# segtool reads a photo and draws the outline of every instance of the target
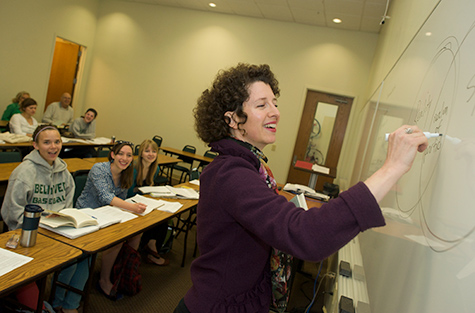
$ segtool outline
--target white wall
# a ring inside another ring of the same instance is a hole
[[[197,138],[193,129],[192,109],[201,92],[208,87],[219,69],[234,66],[239,62],[268,63],[279,79],[282,92],[279,102],[282,117],[278,128],[276,150],[266,149],[274,174],[279,182],[284,182],[287,175],[307,88],[355,97],[354,110],[364,103],[364,94],[377,41],[377,34],[346,31],[272,21],[128,2],[104,0],[20,0],[0,2],[0,61],[2,65],[0,91],[0,110],[4,109],[19,90],[27,90],[40,104],[35,118],[41,120],[43,110],[56,35],[88,47],[83,81],[74,103],[75,115],[80,116],[86,108],[93,107],[99,110],[97,136],[111,136],[140,142],[157,134],[164,138],[164,145],[180,148],[187,144],[194,144],[202,154],[207,148]],[[339,176],[347,180],[352,170],[352,161],[345,158],[349,145],[356,140],[351,129],[356,115],[352,113],[339,167]]]
[[[2,112],[19,91],[25,90],[39,103],[35,118],[40,121],[43,115],[56,35],[88,47],[88,54],[92,53],[97,18],[98,0],[15,0],[15,1],[0,1],[0,82],[0,111]],[[81,89],[76,96],[74,105],[76,116],[81,115],[83,109],[84,89]],[[85,63],[84,75],[88,76],[90,62]]]
[[[207,149],[197,138],[193,129],[192,110],[200,93],[208,87],[219,69],[233,66],[239,62],[266,63],[270,65],[280,82],[281,92],[279,103],[281,118],[277,133],[276,152],[266,149],[274,174],[279,182],[285,182],[297,133],[307,88],[353,96],[360,100],[366,85],[377,39],[376,34],[345,31],[295,24],[195,11],[152,5],[105,0],[100,7],[91,75],[88,81],[86,103],[99,110],[98,133],[105,136],[113,136],[138,142],[157,134],[164,138],[163,145],[180,148],[187,144],[195,145],[201,154]],[[347,133],[351,139],[351,128]]]

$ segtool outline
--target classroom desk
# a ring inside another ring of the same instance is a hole
[[[297,166],[294,163],[294,169],[295,169],[306,172],[311,173],[309,180],[308,186],[313,189],[315,189],[316,183],[319,175],[332,178],[336,178],[337,169],[334,167],[329,167],[329,172],[328,174],[310,169],[305,168]]]
[[[180,156],[191,158],[197,161],[202,162],[209,163],[213,161],[213,158],[206,157],[198,154],[188,152],[173,148],[167,147],[160,147],[160,149],[164,151],[166,153],[168,153]]]
[[[167,165],[176,164],[180,162],[181,162],[181,160],[177,158],[166,155],[161,154],[157,154],[158,162],[159,165]],[[85,158],[82,160],[89,162],[95,163],[108,161],[108,157],[97,157],[95,158]],[[138,156],[134,156],[134,160],[135,160],[139,157]]]
[[[83,147],[105,147],[109,148],[114,146],[115,145],[111,143],[105,144],[90,143],[74,142],[68,142],[66,143],[62,143],[62,147],[64,148]],[[33,146],[32,141],[28,142],[16,143],[0,143],[0,149],[22,148],[33,148]]]
[[[85,160],[87,159],[74,158],[61,159],[66,162],[69,172],[73,173],[79,170],[84,170],[91,169],[94,163],[89,162]],[[0,182],[7,182],[12,172],[21,162],[15,162],[11,163],[0,163]]]
[[[91,255],[91,262],[89,274],[89,278],[85,287],[83,299],[84,303],[83,312],[86,312],[89,294],[91,288],[93,271],[95,264],[97,253],[103,251],[151,228],[157,224],[175,216],[190,210],[197,205],[198,200],[189,200],[165,199],[168,201],[177,201],[183,204],[179,211],[175,213],[171,213],[155,210],[144,216],[140,216],[124,223],[115,224],[75,239],[71,239],[39,227],[39,233],[50,238],[81,250],[85,253]]]
[[[47,279],[47,275],[59,269],[64,265],[69,262],[80,257],[82,253],[80,250],[50,238],[46,236],[38,235],[35,246],[28,248],[19,246],[11,251],[34,258],[33,260],[24,265],[9,272],[4,275],[0,276],[0,296],[5,296],[22,286],[38,280],[39,284],[40,295],[38,301],[38,306],[36,312],[41,312],[44,298],[45,287]],[[3,249],[7,241],[13,234],[21,234],[21,229],[16,230],[0,234],[0,245]]]

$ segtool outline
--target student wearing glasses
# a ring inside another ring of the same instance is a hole
[[[139,203],[130,203],[125,201],[128,189],[132,186],[133,180],[133,143],[118,140],[108,156],[109,162],[96,163],[89,172],[85,186],[77,201],[76,208],[98,208],[106,205],[110,205],[128,210],[134,213],[142,213],[146,210],[146,205]],[[105,296],[112,300],[116,300],[118,295],[111,295],[113,284],[110,279],[112,268],[123,243],[121,243],[103,252],[102,257],[102,266],[98,288]],[[137,251],[140,243],[141,234],[127,240],[127,243]]]

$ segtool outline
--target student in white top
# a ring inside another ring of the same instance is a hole
[[[33,116],[36,112],[37,106],[37,102],[31,98],[27,98],[21,103],[20,108],[21,113],[13,115],[10,120],[9,125],[11,133],[25,135],[31,137],[38,125],[37,120]]]
[[[71,95],[68,93],[64,93],[61,97],[60,102],[54,102],[49,105],[46,110],[41,121],[45,123],[50,123],[59,126],[69,125],[73,122],[74,114],[74,109],[70,106],[71,102]]]

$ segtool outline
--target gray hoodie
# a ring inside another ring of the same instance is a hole
[[[75,188],[74,181],[71,174],[67,169],[67,165],[62,159],[57,158],[52,167],[41,156],[37,150],[34,150],[24,158],[22,163],[13,171],[9,178],[8,185],[1,210],[1,214],[4,221],[8,226],[10,230],[21,228],[23,221],[23,215],[25,204],[35,204],[40,205],[44,210],[59,211],[63,209],[72,207]]]

